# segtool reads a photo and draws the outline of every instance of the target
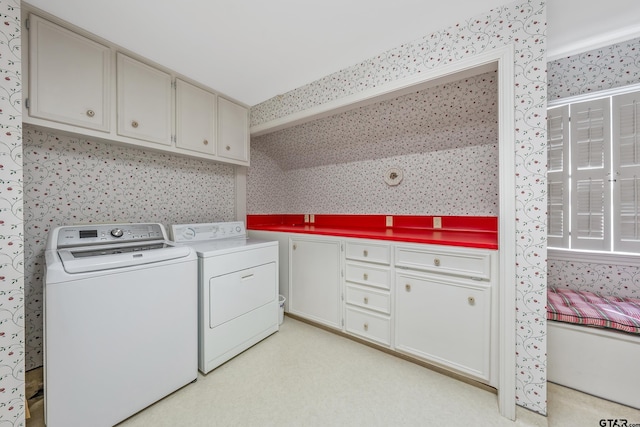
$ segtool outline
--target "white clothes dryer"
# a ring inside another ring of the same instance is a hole
[[[278,242],[246,238],[245,224],[240,221],[198,224],[180,224],[171,226],[173,241],[188,245],[196,251],[198,258],[198,368],[203,374],[209,372],[275,332],[279,329],[278,278]]]

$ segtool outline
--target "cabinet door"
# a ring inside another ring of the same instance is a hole
[[[109,48],[40,18],[30,14],[29,73],[30,104],[29,111],[30,116],[101,131],[109,131],[109,120],[110,110],[109,106],[110,82],[109,78],[111,52]]]
[[[220,97],[218,99],[218,127],[217,150],[218,156],[230,159],[242,161],[248,161],[249,132],[248,123],[248,109],[242,106]]]
[[[208,154],[215,154],[215,146],[214,142],[215,134],[215,121],[216,95],[176,78],[176,147]]]
[[[171,76],[163,71],[158,70],[122,54],[117,53],[118,117],[118,134],[125,136],[167,145],[171,145],[172,115],[172,99]]]
[[[340,281],[340,242],[332,240],[290,238],[290,277],[289,308],[290,312],[313,321],[337,328],[341,328],[342,320]]]
[[[490,287],[480,285],[474,286],[462,281],[445,281],[438,278],[397,273],[396,278],[396,349],[418,356],[472,375],[480,379],[489,381],[490,357],[490,301]]]

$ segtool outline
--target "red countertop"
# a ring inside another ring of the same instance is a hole
[[[490,249],[498,249],[498,217],[456,216],[441,216],[442,228],[433,228],[433,216],[401,216],[393,215],[393,227],[386,227],[386,215],[315,215],[314,223],[305,223],[303,214],[275,214],[271,215],[247,215],[247,229],[256,230],[335,236],[433,244]]]

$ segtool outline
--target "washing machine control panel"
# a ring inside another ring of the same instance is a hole
[[[173,225],[171,228],[173,241],[178,242],[188,242],[234,238],[242,238],[246,237],[246,230],[244,222],[239,221],[233,222],[204,223],[198,224],[185,224]]]
[[[57,235],[57,248],[63,248],[73,246],[80,246],[102,244],[133,242],[149,240],[166,240],[166,234],[164,228],[161,224],[153,223],[146,224],[105,224],[74,226],[65,226],[60,228]]]

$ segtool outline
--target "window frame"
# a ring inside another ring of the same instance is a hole
[[[620,185],[616,185],[615,181],[620,175],[611,171],[620,171],[619,147],[614,139],[618,131],[618,126],[614,121],[618,115],[616,100],[626,96],[640,96],[640,83],[628,86],[550,101],[547,105],[547,120],[553,117],[557,118],[565,113],[563,125],[568,127],[562,130],[563,148],[562,170],[548,170],[548,197],[552,197],[550,185],[555,182],[562,182],[563,201],[562,218],[561,222],[563,233],[559,235],[548,235],[548,250],[552,255],[568,260],[572,256],[587,260],[590,262],[611,263],[621,259],[626,265],[636,264],[640,267],[640,242],[622,243],[620,236],[620,206],[611,207],[614,203],[620,203]],[[576,219],[576,179],[580,172],[576,173],[575,162],[576,153],[574,132],[570,132],[571,127],[570,116],[575,116],[571,106],[596,101],[602,101],[606,98],[608,127],[606,131],[609,139],[604,152],[606,166],[601,171],[605,178],[604,235],[602,245],[594,244],[577,244]],[[551,138],[558,138],[558,128],[555,129],[556,134],[552,135],[550,126],[548,121],[548,143]],[[548,201],[548,222],[552,222],[550,206],[553,201]],[[557,220],[554,224],[556,230],[559,223]],[[557,216],[558,211],[557,207],[553,210]],[[554,116],[552,112],[561,112]],[[640,165],[632,168],[640,169]]]

